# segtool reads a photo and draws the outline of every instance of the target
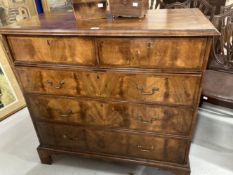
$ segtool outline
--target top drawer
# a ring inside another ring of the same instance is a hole
[[[201,70],[203,63],[206,44],[206,38],[102,38],[97,40],[98,45],[100,64],[103,66],[129,67],[159,68],[174,69],[188,69]]]
[[[92,65],[96,65],[95,42],[91,38],[71,37],[37,37],[15,36],[8,36],[7,39],[13,55],[14,60],[19,61],[42,62],[62,63],[69,64]]]
[[[143,68],[172,69],[191,69],[199,72],[202,68],[207,38],[128,38],[124,37],[120,38],[106,38],[64,37],[54,36],[50,37],[44,36],[8,36],[7,38],[15,61],[22,61],[46,63],[75,64],[81,65],[94,66],[98,63],[102,67]]]

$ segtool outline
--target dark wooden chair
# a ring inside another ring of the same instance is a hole
[[[166,9],[171,9],[186,8],[190,8],[191,4],[191,0],[188,0],[184,2],[179,2],[179,1],[172,3],[166,4],[162,4],[162,6]]]
[[[199,8],[203,13],[205,15],[211,20],[212,20],[215,14],[216,8],[217,7],[212,6],[208,1],[204,0],[192,0],[191,7],[194,8]]]
[[[233,89],[232,91],[233,85],[233,74],[228,73],[214,70],[207,70],[205,73],[203,87],[202,96],[203,94],[203,100],[213,104],[230,108],[233,108]]]
[[[213,23],[216,27],[221,33],[221,36],[217,37],[214,37],[211,56],[210,61],[209,69],[206,71],[204,80],[203,89],[202,93],[204,98],[203,99],[211,103],[227,107],[233,108],[233,57],[233,19],[233,9],[228,11],[224,11],[224,13],[214,17],[213,19]]]
[[[220,10],[220,14],[226,13],[227,12],[233,9],[233,3],[227,6],[221,6]]]
[[[232,41],[233,33],[233,9],[231,9],[227,11],[224,10],[222,14],[215,16],[212,21],[216,28],[221,32],[221,36],[219,37],[214,37],[212,51],[211,58],[209,66],[210,69],[219,70],[227,72],[233,73],[233,39]]]
[[[163,4],[162,0],[151,0],[150,9],[158,9],[159,5],[160,7],[161,9],[161,6],[163,6]],[[154,4],[155,2],[155,6]]]
[[[157,1],[153,0],[151,2],[150,9],[157,9],[159,7],[163,9],[164,8],[170,9],[179,8],[199,8],[211,21],[215,15],[216,7],[212,6],[208,1],[204,0],[187,0],[183,2],[178,1],[178,0],[174,2],[170,3],[166,2],[168,1],[156,0]],[[155,6],[154,4],[155,2]]]
[[[164,9],[170,9],[185,8],[190,8],[191,0],[187,0],[183,2],[177,1],[170,3],[170,2],[168,3],[164,1],[160,0],[152,0],[151,2],[150,9],[159,9],[157,8]],[[155,6],[154,4],[155,2]]]

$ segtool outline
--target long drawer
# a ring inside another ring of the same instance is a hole
[[[14,60],[19,61],[39,62],[46,63],[50,62],[51,63],[73,64],[88,65],[96,65],[96,55],[95,44],[94,40],[90,38],[72,37],[54,37],[50,36],[48,37],[22,36],[24,37],[18,36],[7,36],[8,42],[13,55]]]
[[[177,74],[162,74],[158,75],[150,74],[144,74],[107,72],[105,73],[101,72],[69,71],[51,70],[32,68],[17,68],[18,73],[25,91],[28,92],[49,94],[73,96],[79,96],[101,98],[108,98],[126,101],[137,101],[163,104],[190,105],[194,104],[195,100],[196,100],[200,84],[201,75]]]
[[[141,131],[149,131],[170,134],[188,135],[191,127],[193,115],[193,111],[191,108],[173,107],[168,107],[152,105],[142,105],[123,103],[100,102],[98,101],[70,99],[66,98],[45,96],[32,95],[28,97],[28,102],[29,108],[31,112],[36,119],[54,122],[58,122],[72,124],[79,124],[85,126],[94,126],[111,128],[128,129],[136,130]]]
[[[31,36],[8,36],[7,39],[15,61],[21,61],[47,63],[75,64],[78,65],[94,65],[98,63],[100,66],[107,67],[135,67],[144,68],[179,69],[191,69],[199,71],[202,69],[206,44],[207,40],[206,38],[134,38],[99,38],[71,37]]]
[[[119,156],[129,156],[137,158],[156,160],[163,161],[173,162],[182,164],[184,163],[187,150],[189,141],[180,139],[158,137],[154,136],[148,136],[137,134],[131,134],[122,132],[118,132],[98,130],[92,130],[80,127],[76,127],[67,125],[59,125],[43,123],[37,123],[37,126],[42,145],[47,146],[54,146],[58,147],[62,149],[81,152],[89,152],[102,153],[114,155]]]
[[[99,50],[99,54],[100,64],[105,66],[128,67],[140,67],[151,68],[178,69],[182,68],[191,69],[201,70],[202,68],[204,57],[206,41],[206,38],[105,38],[97,40]]]

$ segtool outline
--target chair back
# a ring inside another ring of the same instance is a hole
[[[151,0],[150,7],[149,9],[154,9],[163,8],[163,4],[162,0]],[[155,4],[155,5],[154,6],[154,4]]]
[[[233,10],[233,3],[227,6],[221,6],[220,10],[220,14],[226,13],[227,12],[231,10],[232,8]]]
[[[205,15],[211,20],[212,20],[215,14],[216,8],[217,7],[215,7],[210,4],[209,3],[208,1],[204,0],[192,0],[192,2],[191,7],[194,8],[199,8],[203,13]]]
[[[183,2],[177,1],[173,3],[169,3],[165,2],[162,0],[151,0],[150,9],[156,9],[158,8],[165,9],[163,8],[168,9],[185,8],[199,8],[204,14],[205,15],[211,20],[212,20],[214,16],[216,11],[216,7],[215,7],[210,4],[205,0],[187,0]]]
[[[173,9],[186,8],[190,8],[191,4],[191,0],[188,0],[184,2],[180,2],[178,1],[173,3],[165,4],[164,3],[164,8],[169,9]]]
[[[228,70],[232,70],[232,74],[233,72],[233,9],[223,13],[214,17],[212,21],[216,28],[221,32],[221,36],[214,37],[213,41],[212,52],[212,60],[210,61],[214,61],[222,67],[223,69]],[[211,67],[215,63],[211,63],[210,65],[210,69]]]

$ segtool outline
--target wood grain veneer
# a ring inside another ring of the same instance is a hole
[[[139,19],[102,19],[87,21],[76,21],[71,13],[48,14],[35,17],[29,20],[8,26],[0,29],[10,62],[22,89],[40,142],[38,153],[42,163],[51,164],[53,154],[69,154],[107,160],[138,163],[157,167],[172,171],[177,175],[190,175],[190,170],[188,160],[188,155],[196,121],[196,116],[201,93],[203,74],[207,64],[213,36],[220,34],[198,9],[177,9],[175,10],[157,10],[149,13],[145,18]]]
[[[42,123],[38,123],[39,134],[42,138],[47,137],[42,142],[44,146],[55,145],[62,149],[67,150],[78,151],[103,153],[117,155],[128,155],[134,157],[146,158],[148,159],[166,161],[180,163],[185,163],[185,155],[187,150],[187,146],[188,141],[179,139],[169,138],[165,138],[153,136],[144,136],[143,139],[141,135],[133,134],[129,135],[121,132],[107,131],[87,129],[80,127]]]
[[[205,38],[102,38],[97,40],[97,44],[99,48],[99,55],[100,65],[106,65],[122,67],[137,67],[158,68],[162,68],[166,69],[173,68],[190,68],[198,70],[202,69],[204,49],[207,41]],[[195,52],[191,52],[191,50],[195,50]]]
[[[75,72],[70,71],[52,70],[29,68],[16,68],[26,93],[36,93],[60,95],[73,96],[78,96],[113,99],[124,101],[140,101],[152,103],[186,105],[193,105],[197,97],[197,90],[200,85],[201,75],[169,74],[163,74],[159,75],[153,74],[135,74],[127,72],[122,73],[114,72],[109,73],[77,71]]]
[[[92,65],[96,65],[95,52],[95,44],[93,40],[89,38],[65,37],[67,38],[61,37],[35,37],[9,36],[8,41],[12,51],[13,56],[16,62],[17,61],[43,62],[60,63],[71,64]]]
[[[61,13],[51,14],[53,13],[33,17],[29,20],[25,20],[6,26],[2,27],[0,31],[2,34],[31,35],[43,35],[78,36],[118,36],[135,37],[137,36],[142,37],[175,36],[187,36],[192,37],[197,36],[208,37],[206,36],[220,35],[216,28],[212,25],[208,19],[204,17],[201,11],[197,9],[162,9],[158,10],[149,11],[145,18],[141,19],[121,18],[116,20],[109,15],[107,19],[90,20],[77,21],[72,13]]]
[[[85,126],[93,126],[111,128],[115,128],[130,129],[140,131],[148,131],[161,133],[166,134],[174,134],[187,136],[191,133],[189,133],[192,121],[193,110],[192,108],[178,107],[172,107],[153,105],[147,105],[133,104],[114,102],[103,102],[95,100],[82,100],[74,98],[55,97],[45,96],[32,95],[27,99],[32,109],[33,116],[39,120],[37,121],[44,120],[54,122],[70,124],[75,124]]]

